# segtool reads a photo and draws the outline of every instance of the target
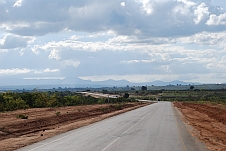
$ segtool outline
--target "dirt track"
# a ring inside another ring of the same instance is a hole
[[[48,138],[57,134],[65,132],[76,128],[90,124],[104,119],[142,106],[147,105],[146,103],[128,103],[121,106],[104,104],[105,105],[98,105],[76,106],[71,107],[51,108],[47,108],[22,110],[14,111],[10,112],[0,113],[0,150],[9,151],[14,150],[41,140]],[[28,116],[28,119],[20,119],[16,117],[20,114]]]
[[[178,108],[183,114],[186,122],[195,128],[198,131],[193,131],[194,136],[195,135],[201,140],[206,143],[207,147],[211,150],[222,151],[226,151],[226,111],[225,106],[221,105],[210,105],[198,104],[190,103],[174,102],[174,106]]]

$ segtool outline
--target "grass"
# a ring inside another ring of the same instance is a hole
[[[115,105],[110,105],[110,107],[115,109],[118,110],[122,110],[122,104],[113,104]]]
[[[103,112],[108,112],[109,108],[102,107],[99,109]]]

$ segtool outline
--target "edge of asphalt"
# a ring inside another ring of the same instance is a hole
[[[172,104],[175,119],[177,123],[178,129],[179,133],[180,131],[181,139],[183,140],[185,149],[187,151],[194,151],[194,147],[196,151],[210,151],[207,147],[205,143],[201,142],[196,136],[192,135],[192,131],[196,130],[192,127],[193,126],[187,124],[187,123],[183,121],[184,117],[184,115],[175,107],[174,106],[172,102],[171,106]]]

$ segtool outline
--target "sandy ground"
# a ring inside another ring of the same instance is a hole
[[[183,113],[185,122],[194,127],[194,131],[191,133],[196,136],[200,139],[200,140],[204,142],[210,150],[217,151],[226,151],[226,106],[222,105],[195,104],[191,103],[174,102],[174,106],[176,107]]]
[[[147,103],[139,103],[127,103],[121,106],[121,108],[117,108],[117,106],[113,105],[103,104],[105,105],[96,105],[76,106],[56,108],[37,108],[24,110],[20,110],[8,112],[0,113],[0,150],[9,151],[17,149],[22,147],[39,141],[53,136],[61,133],[81,127],[104,119],[115,115],[120,114],[133,109],[147,105]],[[20,119],[16,117],[20,114],[28,116],[28,119]]]

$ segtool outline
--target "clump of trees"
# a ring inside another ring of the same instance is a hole
[[[46,92],[39,92],[35,91],[37,92],[22,92],[24,93],[11,92],[1,93],[0,96],[0,112],[3,111],[10,111],[19,109],[36,108],[52,107],[73,106],[79,105],[98,104],[107,103],[108,101],[107,99],[101,98],[96,98],[89,96],[84,96],[84,95],[69,91],[59,92],[60,91],[50,92],[52,91]],[[111,99],[109,103],[127,102],[131,102],[136,100],[135,99],[129,98],[118,98],[116,99]]]
[[[147,86],[142,86],[141,89],[143,91],[147,90]]]
[[[129,93],[126,93],[122,96],[125,98],[129,98]]]

